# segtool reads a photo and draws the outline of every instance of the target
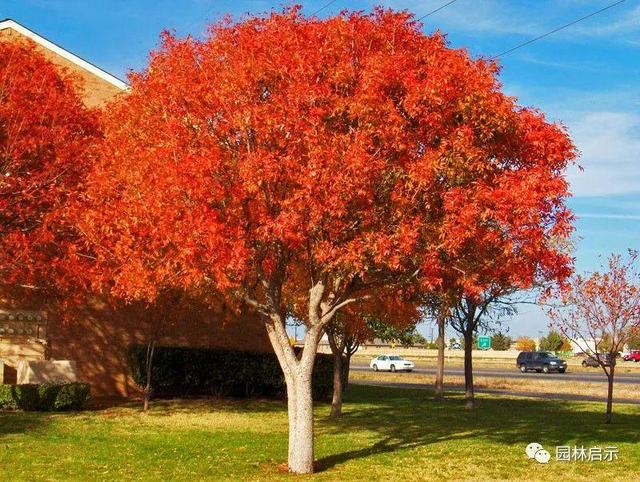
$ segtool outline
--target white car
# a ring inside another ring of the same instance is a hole
[[[415,368],[415,364],[413,362],[406,360],[399,356],[395,355],[379,355],[370,361],[370,366],[374,371],[378,371],[382,370],[394,372],[399,371],[404,371],[411,372]]]

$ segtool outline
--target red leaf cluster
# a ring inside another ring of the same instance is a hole
[[[41,296],[54,286],[58,289],[76,283],[78,271],[72,267],[77,258],[77,237],[67,215],[69,203],[87,172],[91,170],[96,151],[93,147],[100,137],[96,113],[85,109],[78,92],[78,80],[55,66],[38,53],[34,44],[26,42],[0,42],[0,228],[0,275],[5,286],[26,285],[35,286]]]

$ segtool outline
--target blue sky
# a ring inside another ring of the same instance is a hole
[[[501,58],[502,70],[501,77],[505,91],[518,97],[520,104],[539,107],[550,119],[565,122],[581,152],[582,173],[574,168],[569,173],[574,197],[570,202],[577,215],[577,267],[580,271],[597,269],[601,256],[631,248],[640,249],[640,0],[628,0],[619,6]],[[9,17],[116,75],[123,78],[129,69],[142,68],[162,29],[175,29],[178,34],[201,35],[207,24],[228,13],[238,18],[247,13],[261,13],[288,3],[263,0],[183,0],[179,2],[166,0],[0,0],[0,19]],[[605,6],[614,0],[459,0],[424,20],[424,31],[439,29],[447,34],[453,47],[466,47],[473,55],[492,56],[520,43]],[[337,0],[318,15],[323,16],[334,14],[343,9],[368,10],[377,5],[413,11],[418,17],[444,4],[445,0],[392,0],[371,2],[364,0]],[[537,308],[525,306],[509,324],[511,335],[529,334],[535,336],[547,329],[544,314]],[[305,13],[310,14],[326,4],[329,0],[301,2]]]

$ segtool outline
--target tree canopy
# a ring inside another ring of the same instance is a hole
[[[78,91],[78,80],[44,58],[31,42],[0,42],[0,274],[4,291],[19,286],[37,290],[40,299],[53,289],[60,290],[70,286],[77,286],[78,270],[70,269],[74,261],[78,261],[75,229],[67,217],[70,199],[76,194],[95,157],[94,147],[100,136],[97,115],[84,107]]]

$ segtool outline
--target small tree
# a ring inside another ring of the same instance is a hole
[[[550,330],[547,336],[540,339],[540,350],[545,351],[550,351],[554,352],[561,351],[565,351],[571,347],[567,339],[561,335],[558,331],[554,330]]]
[[[371,337],[370,332],[360,315],[348,310],[337,315],[327,329],[327,336],[334,360],[333,389],[332,401],[330,417],[335,418],[342,416],[342,403],[344,390],[348,384],[351,358],[357,351],[361,343]]]
[[[627,345],[630,350],[636,350],[640,349],[640,329],[636,330],[630,330],[630,333],[629,333]]]
[[[630,251],[626,262],[619,254],[610,255],[606,270],[588,275],[577,275],[571,278],[568,283],[560,287],[556,295],[561,305],[550,308],[549,314],[562,334],[572,341],[602,368],[608,380],[607,404],[605,421],[608,425],[612,420],[612,406],[616,357],[630,338],[640,327],[640,274],[634,265],[639,254],[635,251]]]
[[[402,327],[395,326],[382,320],[379,317],[367,319],[365,323],[371,338],[378,339],[385,343],[390,343],[407,347],[413,346],[417,342],[423,341],[424,337],[417,332],[417,320],[414,319]]]
[[[486,332],[491,330],[492,326],[499,324],[502,318],[516,313],[516,306],[502,298],[507,294],[500,295],[500,291],[488,291],[477,297],[463,297],[451,310],[450,326],[462,335],[464,352],[465,402],[466,408],[473,409],[475,405],[473,370],[473,349],[477,344],[477,334],[479,330]]]
[[[494,350],[499,351],[505,351],[510,349],[512,342],[512,338],[500,332],[496,332],[492,337],[491,342],[491,346]]]
[[[519,351],[536,351],[536,344],[534,340],[529,337],[523,336],[516,339],[516,349]]]

